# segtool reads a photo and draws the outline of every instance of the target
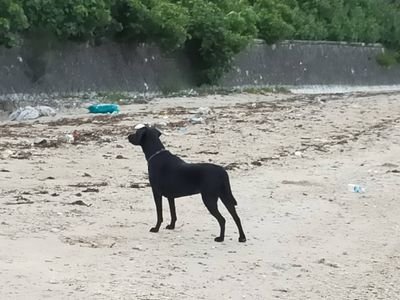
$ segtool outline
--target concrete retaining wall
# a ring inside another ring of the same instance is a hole
[[[193,73],[188,60],[183,53],[163,54],[154,46],[119,44],[110,42],[93,48],[84,44],[62,43],[43,38],[27,41],[22,47],[13,49],[0,48],[0,95],[20,94],[55,93],[71,93],[93,91],[131,91],[135,92],[158,91],[167,92],[194,87]],[[323,42],[285,42],[271,46],[255,41],[255,43],[236,57],[233,70],[225,75],[221,82],[222,87],[231,87],[253,85],[289,85],[293,86],[314,85],[391,85],[400,84],[400,66],[385,68],[377,64],[375,56],[385,50],[379,45],[368,46]]]
[[[179,53],[168,55],[162,54],[158,48],[142,45],[119,44],[110,42],[97,47],[90,47],[84,44],[37,41],[26,41],[22,47],[17,49],[8,49],[0,48],[0,94],[19,93],[69,93],[93,91],[132,91],[143,92],[151,90],[176,89],[181,89],[193,86],[190,74],[189,63],[185,57]]]
[[[324,42],[294,41],[296,42],[284,42],[277,45],[269,46],[261,42],[257,42],[235,58],[235,68],[224,77],[223,84],[227,86],[260,85],[288,85],[292,86],[315,85],[363,85],[367,86],[374,85],[393,85],[400,84],[400,66],[398,65],[387,68],[380,66],[376,61],[376,56],[385,50],[381,45],[370,45]]]

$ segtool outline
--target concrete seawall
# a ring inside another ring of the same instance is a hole
[[[194,87],[194,73],[186,56],[182,53],[164,54],[156,47],[141,45],[120,44],[109,42],[96,47],[69,42],[65,43],[43,39],[26,41],[20,48],[6,49],[0,47],[0,103],[0,109],[6,110],[4,100],[17,98],[21,95],[50,94],[56,93],[61,94],[83,93],[93,91],[115,92],[120,91],[143,93],[148,92],[166,93]],[[302,87],[346,86],[374,87],[379,86],[395,87],[400,85],[400,66],[396,65],[389,68],[382,67],[376,61],[376,56],[384,51],[383,46],[325,42],[289,41],[270,46],[256,40],[251,46],[235,57],[233,69],[222,78],[221,86],[227,88],[249,86],[289,86],[301,91]]]
[[[325,42],[296,41],[292,42],[283,42],[279,44],[270,46],[258,41],[237,56],[234,63],[235,67],[230,73],[226,74],[223,80],[223,85],[228,86],[259,85],[279,85],[300,86],[323,85],[355,85],[359,86],[394,85],[400,84],[400,66],[398,65],[388,68],[380,66],[376,60],[377,55],[383,52],[384,48],[378,44],[371,45]]]

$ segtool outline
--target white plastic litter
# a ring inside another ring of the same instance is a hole
[[[197,116],[206,116],[212,114],[212,112],[210,108],[208,107],[199,107],[198,109],[190,111],[190,113],[195,114]]]
[[[134,128],[134,129],[138,130],[136,129],[140,129],[146,126],[143,124],[137,124]]]
[[[47,106],[37,106],[36,109],[39,112],[40,116],[54,116],[56,115],[56,111],[52,108]]]
[[[194,124],[202,124],[204,122],[204,118],[200,117],[191,117],[190,120],[191,123]]]
[[[189,118],[189,121],[193,124],[201,124],[205,122],[207,118],[211,116],[213,114],[212,110],[208,107],[200,107],[196,110],[190,111],[191,114],[195,114],[193,116]]]
[[[8,117],[12,121],[20,121],[37,119],[37,118],[45,116],[54,116],[56,115],[56,111],[52,108],[47,106],[39,106],[35,107],[27,106],[23,108],[19,108]]]

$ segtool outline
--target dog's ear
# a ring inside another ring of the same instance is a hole
[[[148,128],[150,129],[152,133],[154,133],[156,137],[160,137],[162,133],[161,134],[160,130],[153,125]]]
[[[157,137],[160,137],[162,133],[155,127],[153,127],[154,132],[156,133]]]

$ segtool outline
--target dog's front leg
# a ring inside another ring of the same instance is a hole
[[[169,205],[170,209],[171,219],[171,223],[165,228],[168,229],[173,230],[175,228],[175,224],[177,220],[175,205],[175,199],[173,198],[168,198]]]
[[[162,209],[162,196],[163,195],[159,194],[153,190],[153,194],[157,212],[157,222],[155,226],[156,227],[151,228],[150,231],[151,232],[158,232],[162,222],[163,222]]]

